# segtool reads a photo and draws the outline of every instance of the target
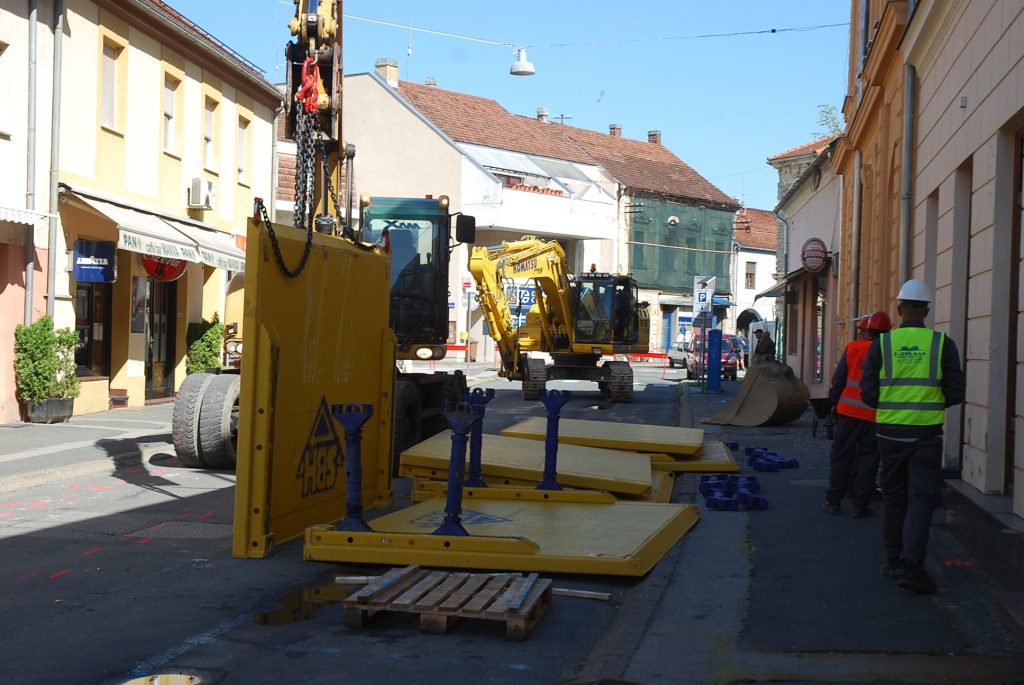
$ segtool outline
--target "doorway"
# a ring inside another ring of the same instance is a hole
[[[176,323],[176,282],[160,282],[149,277],[147,284],[145,378],[145,400],[153,400],[173,397],[174,385],[175,352],[174,347]]]

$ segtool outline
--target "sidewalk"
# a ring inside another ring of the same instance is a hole
[[[820,429],[812,439],[810,409],[797,421],[786,426],[747,428],[701,424],[728,402],[740,387],[740,382],[726,382],[723,393],[702,393],[695,383],[681,384],[680,425],[705,429],[705,439],[738,441],[743,473],[757,476],[770,507],[763,511],[720,511],[708,509],[696,489],[698,475],[687,474],[677,482],[676,500],[697,502],[701,509],[701,521],[624,600],[619,618],[577,683],[615,680],[636,683],[795,682],[1024,683],[1024,639],[996,597],[1000,587],[960,546],[947,525],[945,509],[936,512],[926,568],[940,588],[932,597],[909,594],[879,572],[884,560],[879,502],[871,518],[852,519],[848,499],[840,517],[822,512],[831,443]],[[771,473],[753,471],[742,456],[744,447],[766,447],[783,457],[799,459],[799,468]]]
[[[136,408],[122,408],[73,417],[68,422],[51,424],[12,423],[0,425],[0,494],[63,478],[79,477],[137,463],[145,453],[160,450],[171,452],[171,430],[172,402]],[[442,360],[433,364],[426,362],[410,362],[414,372],[461,371],[467,376],[467,383],[470,387],[497,377],[497,371],[490,362],[481,361],[468,363],[452,360]]]

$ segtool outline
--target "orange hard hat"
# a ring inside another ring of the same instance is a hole
[[[859,330],[870,330],[884,332],[891,330],[892,326],[891,321],[886,312],[880,310],[872,313],[861,320],[858,326]]]

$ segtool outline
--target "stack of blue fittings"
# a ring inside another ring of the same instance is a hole
[[[708,474],[700,477],[699,488],[701,495],[705,497],[705,507],[712,509],[738,511],[741,506],[746,509],[768,509],[768,503],[767,499],[757,495],[760,491],[760,486],[756,476],[751,476],[735,474]]]
[[[767,448],[761,447],[754,448],[749,447],[744,450],[747,457],[747,465],[753,467],[755,471],[770,472],[776,472],[782,469],[799,468],[799,462],[795,459],[786,459],[773,452],[767,450]]]

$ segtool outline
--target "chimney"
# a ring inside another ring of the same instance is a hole
[[[375,68],[378,74],[385,79],[388,85],[393,88],[398,87],[399,73],[399,66],[397,60],[390,58],[382,58],[375,61]]]
[[[648,130],[648,142],[655,144],[661,144],[661,140],[662,132],[659,130]]]
[[[549,112],[547,108],[543,107],[537,107],[537,120],[544,123],[548,123],[549,119]]]
[[[437,82],[436,78],[432,77],[427,77],[425,80],[425,85],[433,87],[437,87]]]
[[[612,123],[609,127],[609,134],[614,137],[621,137],[622,133],[622,128],[620,124]]]

